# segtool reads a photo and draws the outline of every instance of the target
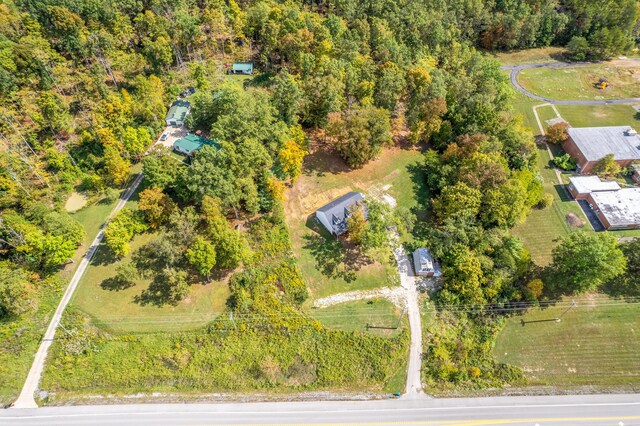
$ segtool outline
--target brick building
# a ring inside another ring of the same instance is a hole
[[[640,161],[640,138],[635,130],[628,126],[612,126],[610,127],[570,128],[567,131],[569,137],[563,144],[563,148],[574,160],[578,166],[578,171],[582,174],[592,174],[593,166],[606,155],[613,154],[616,162],[622,167],[628,167],[635,161]]]
[[[602,181],[596,176],[578,176],[570,178],[568,189],[572,196],[577,200],[584,200],[581,204],[583,209],[590,209],[594,212],[605,229],[610,230],[633,229],[640,229],[640,188],[621,188],[616,181]]]
[[[579,176],[575,177],[570,177],[569,182],[568,189],[571,195],[577,200],[586,199],[588,195],[594,192],[611,191],[615,191],[621,189],[618,183],[614,181],[601,181],[598,176]]]

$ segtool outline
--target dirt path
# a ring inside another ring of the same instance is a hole
[[[390,242],[393,253],[397,263],[402,287],[405,291],[407,304],[407,313],[409,321],[411,338],[410,343],[409,357],[405,395],[407,397],[420,397],[424,396],[422,389],[421,376],[422,336],[422,329],[416,282],[411,265],[411,260],[401,243],[397,229],[391,227],[390,232]]]
[[[315,300],[313,304],[313,308],[326,308],[334,305],[348,302],[378,298],[383,298],[388,300],[401,309],[406,309],[406,297],[405,290],[400,287],[392,288],[384,287],[379,289],[367,290],[357,290],[333,295],[323,298]]]

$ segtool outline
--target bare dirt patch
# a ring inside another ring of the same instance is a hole
[[[574,213],[567,213],[566,216],[566,220],[569,225],[576,228],[580,228],[584,227],[585,223],[584,220]]]
[[[79,210],[87,204],[89,197],[82,193],[79,193],[74,191],[66,201],[65,206],[66,211],[70,212],[74,212]]]

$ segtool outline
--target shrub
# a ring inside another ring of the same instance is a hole
[[[576,169],[576,164],[574,160],[568,155],[570,154],[565,154],[561,156],[556,156],[553,160],[555,166],[567,171],[572,171]]]
[[[554,200],[553,194],[545,193],[542,198],[538,204],[538,207],[542,209],[546,208],[552,205]]]

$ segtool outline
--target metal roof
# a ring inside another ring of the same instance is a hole
[[[171,106],[167,114],[166,120],[174,119],[180,121],[184,121],[185,118],[190,108],[190,103],[185,100],[179,99],[174,102]]]
[[[173,146],[181,148],[189,153],[201,149],[204,145],[213,146],[218,149],[221,148],[217,142],[191,134],[189,134],[183,138],[179,139],[174,142]]]
[[[234,62],[232,66],[232,70],[237,71],[249,71],[249,72],[253,71],[253,62]]]
[[[358,202],[364,199],[363,194],[358,192],[350,192],[344,195],[321,207],[316,211],[323,213],[331,223],[334,230],[338,235],[346,231],[346,219],[349,213],[348,209]],[[368,212],[365,207],[364,212],[366,218],[368,213]]]
[[[599,210],[606,218],[612,227],[622,227],[640,223],[640,188],[627,188],[616,191],[600,192],[591,193],[591,197]]]
[[[580,176],[578,177],[570,177],[570,182],[579,194],[585,194],[593,192],[602,191],[613,191],[621,189],[619,185],[616,181],[601,181],[598,176]]]
[[[582,153],[587,161],[597,161],[609,154],[614,154],[614,160],[640,160],[640,139],[635,132],[628,133],[630,126],[611,126],[605,127],[569,128],[567,131],[572,140]]]

